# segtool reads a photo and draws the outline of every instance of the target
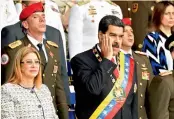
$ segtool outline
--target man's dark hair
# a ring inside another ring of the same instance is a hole
[[[108,15],[104,17],[103,17],[99,23],[99,27],[98,31],[100,32],[100,30],[103,34],[104,33],[108,30],[109,25],[111,25],[124,28],[124,23],[121,21],[122,20],[117,17],[112,15]]]

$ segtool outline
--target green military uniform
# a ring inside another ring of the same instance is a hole
[[[137,88],[138,104],[137,103],[138,109],[138,119],[147,119],[147,113],[146,115],[147,108],[145,104],[146,96],[145,97],[146,93],[146,92],[150,84],[150,82],[154,76],[152,72],[151,64],[150,64],[149,60],[145,54],[144,53],[135,51],[134,53],[133,51],[133,57],[135,61],[135,63],[136,71],[135,69],[137,76],[137,87],[136,87],[134,85],[134,91],[136,91],[136,88]]]
[[[148,28],[151,24],[152,13],[155,3],[155,1],[134,1],[132,4],[131,14],[132,20],[132,26],[134,33],[135,38],[135,42],[133,48],[137,50],[141,50],[143,41],[145,37],[145,36],[148,32]]]
[[[162,73],[160,75],[155,77],[152,81],[148,90],[148,99],[149,111],[148,109],[149,115],[149,119],[174,119],[174,74],[170,71]]]
[[[48,59],[48,61],[42,68],[43,73],[42,77],[43,83],[47,85],[51,93],[53,100],[54,105],[57,110],[58,108],[58,114],[60,119],[68,119],[68,108],[64,89],[62,81],[60,78],[61,71],[60,64],[59,56],[58,52],[58,48],[59,48],[57,44],[51,41],[46,41],[45,39],[45,48],[47,53]],[[4,49],[2,53],[2,75],[2,80],[7,80],[12,71],[12,67],[15,55],[17,51],[21,48],[30,44],[32,45],[30,46],[35,48],[35,46],[27,39],[29,38],[25,37],[23,39],[16,41],[10,44],[6,47]],[[44,67],[44,70],[43,68]]]

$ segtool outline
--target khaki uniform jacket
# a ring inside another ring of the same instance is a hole
[[[170,75],[162,76],[155,76],[155,77],[152,81],[148,91],[148,96],[149,114],[149,119],[174,119],[174,74],[172,77],[172,74],[168,74]]]
[[[42,77],[43,83],[47,85],[51,93],[53,100],[54,105],[58,110],[58,115],[60,119],[68,119],[68,110],[66,98],[64,89],[62,81],[60,78],[61,71],[60,64],[60,58],[58,52],[58,47],[52,45],[47,42],[45,45],[46,53],[47,51],[48,60],[47,64],[45,66]],[[2,78],[6,80],[8,79],[10,74],[11,74],[12,70],[13,63],[16,52],[21,48],[25,46],[28,46],[28,44],[31,44],[31,46],[35,48],[31,43],[28,39],[27,37],[22,38],[24,39],[18,40],[22,43],[14,48],[8,47],[10,46],[5,47],[2,53],[2,55],[5,54],[7,54],[9,58],[9,62],[5,65],[2,65],[2,70],[1,75],[2,73]],[[16,41],[12,43],[14,44],[18,41]],[[58,69],[55,68],[58,66]]]
[[[137,107],[138,109],[138,119],[147,119],[146,108],[147,108],[145,104],[147,90],[149,85],[150,85],[150,82],[154,76],[152,70],[151,65],[148,58],[146,58],[148,57],[140,54],[138,54],[133,52],[133,57],[135,61],[135,65],[137,74],[137,87],[138,91],[137,89],[138,103]],[[148,73],[149,77],[146,79],[147,78],[143,78],[143,73]],[[135,88],[134,90],[136,90]]]
[[[131,9],[132,13],[131,15],[132,19],[132,27],[134,32],[135,40],[134,47],[136,50],[140,50],[140,52],[142,47],[143,41],[145,37],[148,32],[148,27],[149,27],[151,23],[152,13],[155,3],[155,1],[135,1],[133,2],[132,3],[132,11]]]

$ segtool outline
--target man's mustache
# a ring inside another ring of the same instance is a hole
[[[113,46],[112,44],[112,47],[119,48],[119,44],[117,42],[114,42]]]

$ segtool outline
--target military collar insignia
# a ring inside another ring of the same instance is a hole
[[[102,58],[99,53],[97,49],[97,45],[95,45],[92,50],[93,50],[93,53],[99,62],[103,61],[102,60]]]

